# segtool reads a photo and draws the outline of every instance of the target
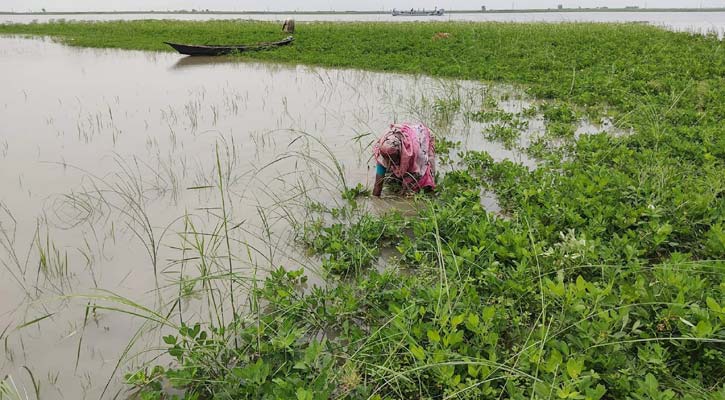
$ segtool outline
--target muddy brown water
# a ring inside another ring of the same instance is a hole
[[[306,207],[312,200],[331,207],[339,202],[342,185],[373,184],[370,144],[391,122],[417,120],[432,126],[437,135],[462,142],[462,147],[489,151],[497,159],[509,158],[533,167],[533,160],[482,138],[483,125],[465,120],[463,110],[477,110],[488,97],[496,98],[500,107],[517,113],[532,104],[515,88],[414,76],[257,63],[222,58],[184,58],[176,54],[71,48],[43,39],[0,37],[0,69],[3,79],[0,101],[0,329],[3,346],[0,358],[0,376],[11,375],[22,393],[35,397],[32,379],[38,384],[41,398],[83,399],[127,395],[120,377],[157,353],[144,351],[161,347],[160,331],[143,325],[143,319],[97,307],[85,316],[86,304],[133,310],[133,305],[108,299],[118,295],[165,314],[178,297],[180,276],[187,283],[181,303],[186,321],[209,321],[213,306],[194,277],[228,272],[230,252],[235,275],[263,278],[267,270],[281,265],[307,268],[314,284],[323,284],[323,275],[293,240],[292,221],[304,221]],[[392,197],[362,203],[370,211],[410,207],[406,201]],[[227,213],[232,241],[229,251],[219,238],[223,214]],[[441,116],[440,105],[458,101],[462,109],[450,116]],[[521,143],[544,126],[540,118],[534,117]],[[220,284],[218,295],[225,299],[221,309],[229,312],[228,291]],[[495,199],[487,198],[487,203],[495,212]],[[194,246],[204,247],[204,260]],[[244,283],[234,289],[244,293]]]

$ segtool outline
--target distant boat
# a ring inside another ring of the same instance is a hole
[[[294,39],[292,36],[286,38],[279,41],[271,42],[263,42],[246,45],[194,45],[165,42],[164,43],[172,47],[180,53],[183,54],[193,56],[212,56],[251,51],[261,50],[286,45],[292,43]]]
[[[444,9],[439,9],[437,8],[431,11],[421,10],[413,10],[415,9],[407,10],[402,10],[392,9],[392,15],[395,16],[444,16]]]

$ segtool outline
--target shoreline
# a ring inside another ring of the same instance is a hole
[[[183,10],[173,11],[148,11],[136,10],[134,11],[59,11],[37,12],[22,12],[0,11],[0,15],[126,15],[147,14],[170,15],[264,15],[385,15],[391,14],[391,10],[381,11],[291,11],[226,11],[222,10],[194,11]],[[709,12],[725,12],[725,8],[596,8],[570,8],[568,9],[512,9],[490,10],[483,11],[479,10],[446,10],[445,14],[511,14],[534,13],[588,13],[592,12],[603,13],[619,13],[624,12],[637,13],[670,12],[674,13]]]

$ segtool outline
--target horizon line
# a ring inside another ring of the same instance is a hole
[[[268,14],[272,15],[277,14],[384,14],[392,12],[395,8],[382,10],[251,10],[222,10],[200,9],[152,10],[123,10],[93,11],[0,11],[0,15],[63,15],[106,14],[234,14]],[[511,9],[457,9],[445,10],[446,13],[473,13],[477,14],[498,13],[510,13],[585,12],[704,12],[725,11],[725,7],[657,7],[653,8],[635,7],[579,7],[577,8],[533,8]]]

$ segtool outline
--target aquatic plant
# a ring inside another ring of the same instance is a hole
[[[0,400],[22,400],[23,398],[28,399],[28,396],[22,396],[13,379],[11,376],[6,376],[0,382]]]
[[[445,174],[436,195],[415,197],[416,216],[366,213],[359,208],[364,188],[349,187],[338,161],[322,162],[325,151],[295,153],[319,170],[353,203],[309,208],[303,219],[283,210],[299,229],[298,238],[318,259],[329,279],[312,287],[297,265],[275,266],[269,220],[259,230],[270,249],[258,249],[249,243],[229,252],[229,202],[213,206],[226,210],[209,232],[185,230],[182,260],[204,267],[198,281],[213,298],[208,314],[190,321],[182,312],[161,315],[113,296],[93,299],[119,302],[167,329],[163,340],[175,363],[168,367],[151,365],[126,376],[147,399],[168,397],[161,382],[186,390],[187,398],[452,398],[693,399],[725,397],[725,280],[725,134],[723,130],[725,57],[718,38],[668,32],[650,26],[606,24],[347,24],[313,23],[300,28],[294,47],[248,55],[244,58],[503,81],[524,85],[529,93],[547,102],[541,107],[548,133],[528,149],[541,159],[535,170],[509,160],[497,161],[485,152],[466,151],[456,169]],[[162,50],[158,36],[196,40],[255,40],[278,35],[276,24],[223,22],[195,23],[147,21],[95,24],[4,25],[0,32],[54,34],[80,45]],[[632,128],[632,134],[615,137],[604,133],[574,137],[573,128],[581,116],[599,117],[606,111],[620,127]],[[481,113],[467,115],[489,122],[517,119],[495,110],[499,102],[490,96]],[[154,228],[137,216],[139,230],[156,268]],[[244,307],[237,302],[229,317],[226,299],[242,285],[251,292]],[[494,192],[502,211],[489,214],[480,203],[483,190]],[[250,254],[262,254],[273,269],[263,281]],[[447,116],[457,111],[448,100],[438,103],[438,115]],[[432,33],[452,32],[448,41],[429,41]],[[251,279],[234,269],[251,263],[254,273]],[[509,141],[513,131],[501,128],[495,138]],[[179,285],[179,304],[192,278]],[[301,184],[295,196],[312,192]],[[392,254],[379,264],[383,250]],[[315,141],[304,134],[299,140]]]

